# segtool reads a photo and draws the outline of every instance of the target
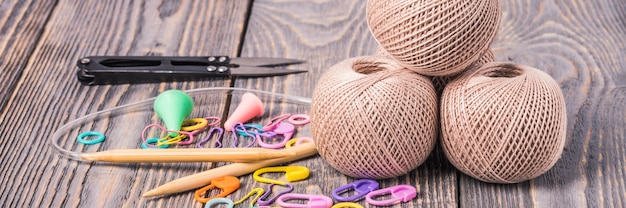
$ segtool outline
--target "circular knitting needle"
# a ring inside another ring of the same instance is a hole
[[[287,151],[273,150],[261,148],[223,148],[197,149],[125,149],[111,150],[99,152],[82,154],[81,159],[89,161],[101,161],[119,163],[131,163],[154,162],[252,162],[256,161],[294,156],[298,153]]]

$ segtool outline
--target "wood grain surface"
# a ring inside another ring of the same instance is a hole
[[[210,164],[174,165],[149,164],[143,165],[126,165],[90,164],[61,158],[49,147],[48,138],[62,125],[81,116],[101,110],[150,98],[167,89],[191,89],[203,87],[223,87],[231,85],[228,79],[212,79],[203,81],[154,84],[103,86],[82,86],[76,81],[75,74],[76,70],[75,63],[81,56],[96,55],[237,55],[249,5],[246,1],[151,1],[121,1],[58,1],[34,50],[29,56],[31,60],[24,69],[2,115],[1,133],[10,137],[3,139],[2,152],[2,177],[0,203],[5,207],[154,207],[200,206],[187,194],[152,200],[140,199],[141,193],[165,182],[209,168]],[[146,123],[156,121],[153,115],[140,114],[134,119],[145,122],[134,123],[115,120],[102,126],[97,125],[92,128],[140,131]],[[216,106],[211,112],[222,112],[225,106]],[[109,137],[129,135],[119,132]]]
[[[52,0],[37,1],[37,0],[30,1],[12,0],[3,0],[0,4],[0,83],[2,83],[2,87],[0,87],[0,112],[4,110],[10,94],[14,92],[16,84],[20,80],[22,73],[32,54],[40,37],[46,23],[55,6],[56,1]]]
[[[64,124],[88,114],[150,98],[167,89],[194,89],[204,87],[236,87],[262,90],[310,98],[320,76],[332,65],[346,58],[374,54],[377,45],[370,33],[364,17],[366,0],[333,1],[319,0],[194,1],[190,0],[90,1],[69,0],[49,1],[29,1],[3,0],[0,4],[0,128],[1,139],[0,152],[0,207],[202,207],[189,192],[169,196],[142,199],[141,194],[166,182],[224,164],[219,163],[165,164],[128,164],[86,163],[59,157],[48,141],[54,132]],[[546,71],[559,82],[567,102],[568,120],[567,145],[561,158],[551,170],[535,179],[517,184],[504,185],[484,183],[463,174],[450,165],[438,146],[426,163],[405,176],[379,181],[383,187],[401,184],[415,185],[420,193],[415,200],[393,207],[623,207],[626,203],[626,151],[625,145],[626,107],[626,2],[619,0],[573,1],[551,0],[502,0],[503,17],[497,37],[492,47],[497,60],[521,63]],[[82,86],[75,79],[77,58],[90,55],[223,55],[249,57],[277,57],[303,59],[306,63],[289,68],[306,69],[308,73],[268,78],[185,80],[169,83]],[[114,141],[98,146],[86,147],[73,144],[71,136],[61,138],[62,142],[77,151],[94,151],[131,144],[144,124],[159,121],[151,112],[141,111],[88,123],[71,132],[75,134],[88,130],[102,130]],[[312,172],[308,180],[295,183],[295,192],[330,195],[332,190],[355,179],[344,176],[318,157],[292,163],[309,167]],[[207,100],[196,115],[217,114],[233,110],[240,99]],[[283,104],[267,105],[268,115],[308,112],[307,106]],[[232,195],[233,200],[262,185],[245,175],[241,190]],[[301,136],[311,132],[307,127],[297,129]]]

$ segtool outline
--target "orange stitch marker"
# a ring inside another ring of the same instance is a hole
[[[202,188],[197,190],[194,195],[195,200],[201,203],[206,203],[210,200],[214,198],[220,198],[225,197],[237,190],[240,186],[240,182],[238,178],[231,176],[225,176],[220,178],[216,179],[210,181],[210,184]],[[207,191],[213,188],[218,188],[222,190],[221,194],[208,198],[204,198],[202,195]]]

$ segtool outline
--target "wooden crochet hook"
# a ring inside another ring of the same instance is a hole
[[[188,149],[125,149],[102,151],[103,152],[88,153],[81,155],[81,159],[89,161],[101,161],[119,163],[131,163],[154,162],[251,162],[270,159],[287,157],[296,155],[296,153],[291,151],[285,151],[260,148],[219,148],[203,149],[192,148]]]
[[[151,190],[145,193],[142,197],[150,197],[178,193],[198,188],[210,183],[210,180],[225,176],[242,176],[251,173],[260,168],[271,166],[275,166],[281,164],[308,157],[317,154],[317,151],[314,143],[305,143],[283,150],[277,150],[282,151],[295,153],[295,155],[291,156],[248,163],[235,163],[219,167],[206,171],[174,180]]]

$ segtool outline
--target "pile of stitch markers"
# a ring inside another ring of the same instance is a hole
[[[305,114],[284,114],[271,119],[267,124],[245,123],[255,117],[262,116],[264,107],[257,96],[248,92],[242,96],[241,103],[224,124],[233,124],[228,128],[220,128],[220,118],[213,116],[187,119],[193,109],[193,100],[185,93],[178,90],[169,90],[160,94],[155,101],[154,108],[160,118],[164,121],[165,125],[155,124],[147,125],[142,132],[141,146],[145,149],[186,148],[249,148],[258,147],[270,149],[288,149],[304,143],[313,143],[313,139],[309,137],[297,137],[296,128],[309,124],[309,116]],[[380,187],[377,181],[369,179],[361,179],[344,185],[325,195],[315,195],[299,193],[294,193],[294,182],[308,179],[310,171],[308,167],[301,166],[272,166],[257,169],[253,171],[253,178],[260,183],[267,184],[267,187],[258,187],[251,190],[244,190],[247,194],[239,199],[228,198],[230,194],[235,193],[240,187],[240,180],[235,176],[224,176],[213,179],[203,187],[196,190],[193,195],[195,200],[201,203],[205,203],[205,207],[212,207],[218,204],[226,204],[230,207],[249,201],[249,207],[268,207],[275,205],[282,207],[363,207],[358,201],[364,201],[369,204],[377,206],[385,206],[409,201],[416,197],[417,191],[415,187],[408,185],[400,185],[389,187]],[[284,173],[285,181],[262,177],[266,173]],[[150,134],[160,134],[165,136],[147,138]],[[206,134],[205,138],[195,139],[200,133]],[[85,137],[100,135],[86,135],[80,138],[86,142]],[[218,194],[210,196],[217,191]]]

